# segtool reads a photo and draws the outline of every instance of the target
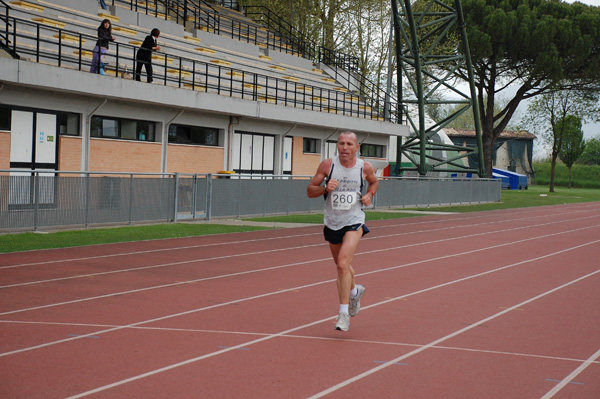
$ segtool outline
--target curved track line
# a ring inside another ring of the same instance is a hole
[[[426,350],[432,348],[441,343],[457,336],[478,326],[486,323],[511,311],[519,308],[555,292],[592,276],[596,274],[600,273],[600,269],[583,276],[531,298],[504,310],[464,328],[456,331],[408,353],[389,361],[349,379],[307,398],[308,399],[316,399],[321,398],[331,393],[371,375],[410,357]],[[583,366],[587,367],[590,364],[589,359],[575,371],[579,370]],[[561,384],[564,382],[569,383],[566,378]],[[600,355],[600,351],[596,353]]]
[[[255,239],[196,245],[140,251],[136,251],[113,254],[55,260],[39,262],[25,263],[12,265],[0,266],[0,270],[21,267],[40,265],[55,264],[53,263],[80,261],[94,259],[99,259],[122,256],[135,255],[151,253],[200,248],[225,245],[249,243],[282,239],[304,237],[323,234],[319,233],[312,233],[274,237]],[[403,226],[408,226],[433,223],[438,222],[458,220],[463,221],[483,218],[488,216],[482,215],[480,216],[473,216],[467,217],[439,219],[403,224]],[[502,220],[471,225],[456,226],[455,228],[466,227],[522,220],[523,219],[502,219]],[[583,211],[576,211],[574,212],[567,212],[550,215],[554,217],[562,215],[569,215],[575,213],[585,212]],[[377,226],[378,229],[387,228],[398,227],[397,224]],[[532,216],[528,219],[548,217],[549,215],[545,212],[537,216]],[[105,245],[105,246],[122,244],[124,243],[110,243],[108,244],[94,244],[97,245]],[[365,240],[377,238],[375,237],[366,237]],[[181,237],[177,239],[191,238],[189,237]],[[513,212],[519,214],[523,212]],[[316,223],[316,227],[321,226]],[[145,240],[149,242],[154,240]],[[59,248],[63,250],[68,248]]]
[[[202,262],[256,255],[315,247],[326,246],[326,243],[315,244],[293,247],[287,247],[261,251],[251,252],[207,258],[200,258],[176,262],[172,262],[154,265],[115,270],[102,272],[63,277],[52,279],[34,281],[0,286],[0,289],[4,289],[66,280],[91,277],[157,268],[181,265],[197,262]],[[436,240],[396,247],[387,248],[386,250],[391,250],[404,248],[416,245],[422,245],[464,238],[475,237],[479,235],[484,235],[537,227],[560,223],[570,222],[592,218],[600,217],[600,216],[591,216],[575,219],[555,221],[533,225],[524,226],[475,234],[461,236],[457,236],[446,239]],[[465,227],[467,226],[452,226],[438,229],[414,231],[366,238],[364,239],[377,239],[431,232],[448,230]],[[467,225],[471,227],[492,224],[501,222],[489,222],[472,225]],[[87,260],[97,258],[91,257]],[[105,257],[102,256],[97,259]]]
[[[538,295],[477,322],[434,341],[404,355],[380,365],[308,398],[309,399],[317,399],[399,362],[409,357],[431,348],[447,340],[503,315],[568,286],[600,273],[600,269]],[[180,362],[103,386],[72,396],[66,399],[75,399],[84,397],[170,370],[238,349],[243,348],[313,326],[333,319],[333,316],[323,319],[244,343]],[[440,288],[513,267],[557,255],[589,245],[600,242],[600,239],[588,243],[535,258],[463,278],[444,283],[395,298],[396,300]],[[372,308],[391,302],[393,300],[387,300],[369,306],[362,309]]]
[[[64,305],[111,297],[126,294],[135,293],[178,285],[194,283],[224,278],[269,271],[301,265],[326,261],[330,261],[329,257],[325,258],[317,259],[260,269],[209,277],[181,282],[178,282],[114,293],[51,304],[0,313],[0,316]],[[524,239],[482,248],[451,255],[445,255],[441,257],[427,259],[406,264],[359,274],[356,276],[371,274],[438,260],[474,253],[538,239],[569,233],[596,227],[599,226],[588,226],[582,228],[534,237],[529,237]],[[359,252],[356,256],[407,248],[421,245],[432,244],[460,239],[485,235],[500,232],[512,231],[526,228],[543,226],[555,222],[533,226],[521,227],[491,232],[478,233],[465,236],[453,237],[437,240],[375,250]],[[185,261],[161,266],[181,264],[187,263],[189,261]],[[316,284],[320,284],[332,281],[330,279]],[[290,289],[306,288],[306,286],[302,286]],[[113,272],[99,273],[102,274],[117,273]],[[47,280],[42,282],[55,281],[53,280]],[[146,268],[159,267],[159,266],[146,267]],[[144,268],[138,268],[134,270],[146,269]],[[76,278],[76,277],[63,278],[65,279]],[[289,291],[284,289],[281,293]]]

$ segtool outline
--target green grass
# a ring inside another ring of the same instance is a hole
[[[61,248],[79,246],[147,240],[229,233],[246,231],[263,230],[268,228],[251,226],[233,226],[209,224],[190,224],[176,223],[170,224],[91,229],[37,233],[32,232],[4,235],[0,236],[0,253],[42,249]]]
[[[469,212],[528,207],[588,202],[600,201],[600,190],[576,188],[555,187],[555,192],[549,193],[549,186],[530,186],[528,190],[502,190],[501,195],[501,202],[485,204],[449,206],[426,208],[429,210],[447,212]],[[420,210],[426,210],[423,208],[417,208]]]
[[[268,229],[266,227],[221,225],[198,223],[178,223],[172,224],[121,227],[50,232],[46,234],[34,233],[23,233],[0,235],[0,253],[52,248],[56,248],[157,239],[207,235]],[[555,193],[548,193],[548,186],[532,186],[527,190],[502,190],[500,203],[421,208],[413,208],[419,210],[447,212],[469,212],[573,203],[600,201],[600,190],[576,188],[555,187]],[[322,213],[312,213],[310,214],[292,215],[246,219],[247,220],[292,223],[307,223],[322,224]],[[413,217],[419,214],[403,213],[395,213],[375,211],[366,211],[366,221]]]

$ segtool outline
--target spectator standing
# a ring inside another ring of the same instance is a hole
[[[152,64],[152,53],[155,51],[160,51],[160,47],[157,43],[157,40],[160,35],[160,30],[156,28],[152,29],[152,30],[150,35],[146,36],[141,46],[138,50],[136,56],[136,60],[137,64],[136,67],[135,80],[140,82],[141,78],[141,74],[142,66],[145,66],[147,78],[147,82],[151,84],[153,75]]]
[[[98,28],[97,32],[98,38],[96,45],[93,51],[93,57],[90,72],[104,74],[104,60],[105,56],[108,51],[109,47],[109,42],[115,41],[115,37],[112,34],[112,27],[111,23],[109,19],[104,19]]]

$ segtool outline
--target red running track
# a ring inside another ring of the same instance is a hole
[[[337,302],[334,268],[320,226],[178,239],[170,239],[0,255],[0,398],[346,398],[521,398],[600,399],[600,202],[570,205],[370,222],[371,233],[363,238],[353,262],[358,281],[367,287],[359,316],[351,319],[350,332],[334,331]]]

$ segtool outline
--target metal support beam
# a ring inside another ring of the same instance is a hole
[[[414,167],[400,167],[400,171],[407,170],[416,170],[421,176],[432,172],[457,172],[476,173],[481,177],[485,177],[480,119],[471,60],[463,15],[460,0],[450,0],[446,2],[439,0],[420,1],[417,11],[410,0],[392,0],[392,7],[398,67],[398,96],[408,122],[415,134],[403,143],[397,156],[400,165],[402,156],[410,160]],[[477,140],[477,148],[452,145],[433,140],[436,134],[469,108],[473,108],[474,122]],[[442,121],[432,121],[426,114],[427,105],[444,104],[459,105],[454,112]],[[454,80],[461,79],[459,74],[460,70],[467,70],[469,89],[468,95],[455,88]],[[479,166],[471,169],[463,160],[473,154],[478,154]],[[443,100],[434,94],[443,90]],[[446,4],[451,1],[455,7]],[[440,156],[444,151],[446,156]]]

